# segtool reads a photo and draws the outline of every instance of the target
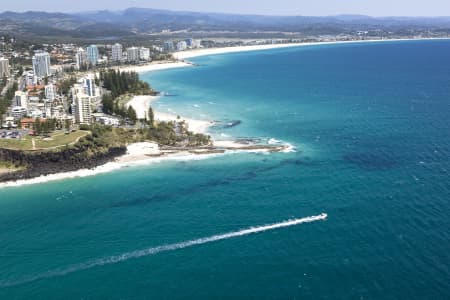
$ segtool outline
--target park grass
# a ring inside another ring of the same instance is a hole
[[[35,145],[37,150],[43,149],[56,148],[72,144],[78,141],[82,137],[86,136],[91,132],[87,131],[79,130],[74,132],[67,134],[63,132],[59,132],[52,134],[50,139],[46,140],[40,137],[35,139]]]
[[[21,139],[7,139],[1,138],[0,141],[0,148],[10,149],[15,150],[31,150],[32,148],[32,139],[29,135],[25,136]]]
[[[33,150],[32,144],[32,140],[34,137],[36,150],[43,150],[62,147],[68,145],[72,144],[76,142],[82,137],[87,136],[90,132],[88,131],[80,130],[66,134],[63,132],[56,132],[52,134],[50,140],[45,140],[41,137],[37,137],[25,136],[21,139],[0,139],[0,148],[3,148],[15,150],[21,150],[28,151]]]

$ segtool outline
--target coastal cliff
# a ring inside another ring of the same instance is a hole
[[[95,125],[85,128],[90,133],[86,136],[79,138],[77,142],[71,145],[68,144],[59,148],[33,151],[28,150],[0,148],[0,164],[6,164],[7,168],[0,169],[0,182],[15,181],[53,174],[69,172],[84,169],[92,169],[113,161],[127,153],[127,145],[145,141],[153,141],[162,146],[176,146],[186,148],[207,146],[211,144],[210,137],[202,134],[194,134],[186,130],[182,125],[178,126],[173,122],[161,122],[156,126],[152,126],[142,129],[132,129],[114,128],[107,126]]]
[[[37,152],[5,149],[0,149],[0,161],[4,161],[23,168],[16,171],[6,172],[0,175],[0,182],[13,181],[24,179],[28,179],[51,174],[74,171],[81,169],[91,169],[111,161],[120,156],[125,154],[127,150],[125,146],[116,146],[93,150],[89,145],[80,143],[74,147],[69,147],[56,151],[41,151]]]
[[[84,129],[90,134],[78,139],[76,143],[46,150],[28,150],[0,148],[0,164],[7,166],[0,169],[0,182],[9,182],[86,169],[93,169],[110,162],[126,163],[160,157],[165,157],[178,154],[199,155],[220,154],[237,151],[260,152],[279,152],[290,151],[290,144],[277,144],[251,143],[242,140],[213,142],[209,136],[202,134],[187,131],[184,123],[168,122],[159,122],[157,126],[138,129],[127,129],[96,125],[90,126]]]

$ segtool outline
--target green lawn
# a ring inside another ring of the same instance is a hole
[[[22,139],[8,139],[0,138],[0,148],[4,148],[18,150],[31,150],[32,148],[31,136],[26,136]]]
[[[40,138],[35,138],[35,143],[36,149],[42,149],[58,147],[63,146],[76,142],[80,138],[85,136],[89,134],[89,131],[85,131],[77,130],[79,131],[72,132],[68,134],[67,134],[60,132],[51,135],[51,140],[45,140],[39,137]]]
[[[79,138],[83,137],[89,134],[89,131],[78,130],[78,131],[73,132],[66,134],[63,132],[58,132],[51,134],[51,140],[45,140],[41,137],[36,137],[26,136],[22,139],[0,139],[0,148],[3,148],[19,150],[33,150],[32,144],[32,140],[34,137],[36,150],[46,149],[60,147],[76,142]]]

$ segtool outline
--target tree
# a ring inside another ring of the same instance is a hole
[[[36,135],[41,135],[42,131],[42,128],[40,118],[36,118],[34,123],[33,126],[33,130],[34,130]]]
[[[150,126],[154,126],[154,112],[152,108],[153,107],[150,107],[148,113],[148,123]]]
[[[47,135],[49,132],[49,122],[47,121],[43,121],[45,122],[42,122],[41,126],[42,130],[41,130],[43,134]]]
[[[102,98],[103,112],[107,114],[112,114],[114,111],[114,100],[113,100],[111,95],[106,94],[102,96]]]
[[[57,124],[57,120],[55,119],[50,119],[49,122],[49,130],[53,132],[54,131],[56,130]]]
[[[61,82],[60,87],[61,92],[62,94],[67,96],[68,95],[71,88],[77,81],[75,77],[71,77],[71,78],[65,80]]]
[[[64,126],[67,132],[70,132],[71,128],[71,123],[69,119],[66,119],[65,122]]]
[[[133,108],[132,106],[129,106],[127,110],[127,117],[134,123],[136,122],[137,118],[136,112]]]
[[[5,98],[8,100],[12,100],[15,94],[15,93],[18,89],[18,84],[19,83],[15,82],[14,83],[11,87],[7,89],[7,91],[5,95]]]
[[[142,94],[155,94],[155,91],[152,90],[149,84],[140,80],[138,73],[134,72],[122,72],[114,70],[110,70],[106,71],[101,71],[99,81],[103,82],[104,88],[110,90],[113,98],[114,99],[122,95],[127,93]]]

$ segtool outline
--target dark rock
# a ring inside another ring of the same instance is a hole
[[[23,166],[27,169],[0,175],[0,182],[13,181],[24,179],[28,179],[46,175],[74,171],[82,169],[91,169],[112,161],[117,157],[126,154],[127,150],[125,146],[119,147],[113,147],[107,148],[103,151],[99,151],[95,152],[91,155],[87,155],[88,147],[81,145],[77,145],[77,147],[69,147],[65,149],[56,151],[46,151],[36,152],[5,149],[0,149],[0,161],[7,161],[19,166]]]

